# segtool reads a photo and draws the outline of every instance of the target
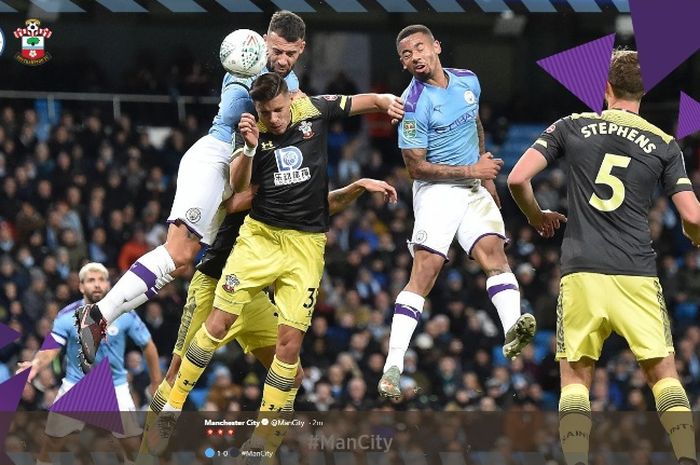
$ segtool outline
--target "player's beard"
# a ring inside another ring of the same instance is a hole
[[[105,291],[101,290],[97,291],[94,291],[88,294],[85,294],[85,299],[88,304],[92,304],[96,303],[104,297],[105,293]]]
[[[268,71],[278,73],[282,78],[286,78],[291,72],[292,70],[291,66],[287,71],[282,74],[278,72],[274,65],[272,63],[269,59],[266,66]]]

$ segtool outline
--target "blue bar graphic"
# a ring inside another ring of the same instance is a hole
[[[263,11],[259,8],[249,0],[215,0],[230,12],[257,13],[261,12]]]
[[[118,13],[139,13],[148,12],[147,10],[137,3],[132,0],[97,0],[97,2],[101,4],[106,8],[113,12]]]
[[[309,5],[303,0],[271,0],[281,9],[303,13],[313,13],[317,11]]]
[[[441,13],[460,13],[465,11],[455,0],[427,0],[430,5],[434,8],[436,12]]]
[[[498,13],[508,11],[511,9],[501,0],[475,0],[476,2],[484,12],[491,13]]]
[[[522,2],[529,11],[535,13],[553,13],[558,11],[556,9],[549,0],[522,0]]]
[[[158,0],[158,2],[162,4],[171,11],[175,13],[198,13],[207,12],[201,6],[192,0]]]
[[[326,3],[330,5],[336,12],[349,13],[362,13],[367,11],[364,7],[355,0],[326,0]]]
[[[387,12],[394,13],[412,13],[417,11],[408,1],[404,0],[377,0]]]
[[[86,11],[81,8],[68,0],[31,0],[33,3],[43,10],[47,12],[54,13],[83,13]]]
[[[571,5],[575,12],[580,13],[594,13],[601,12],[600,8],[594,0],[568,0],[568,3]]]

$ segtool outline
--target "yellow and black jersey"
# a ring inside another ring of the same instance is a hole
[[[247,215],[248,211],[227,214],[217,232],[216,238],[206,251],[196,268],[202,273],[210,277],[218,280],[221,276],[225,263],[229,256],[239,234],[239,230]]]
[[[627,111],[613,109],[605,111],[600,115],[593,113],[573,114],[558,121],[548,128],[533,145],[550,163],[564,157],[568,163],[568,183],[567,190],[569,209],[565,235],[562,247],[562,273],[587,272],[624,275],[656,276],[655,254],[652,245],[648,216],[656,186],[660,181],[667,196],[683,191],[691,191],[692,186],[685,169],[682,152],[674,139],[638,115]]]
[[[308,232],[324,232],[328,230],[329,222],[327,158],[327,137],[330,120],[350,115],[351,98],[347,96],[327,95],[326,96],[297,98],[291,103],[291,124],[284,134],[278,136],[271,134],[262,123],[258,123],[260,134],[257,151],[254,158],[251,183],[259,186],[253,201],[250,217],[272,226]],[[236,148],[243,146],[243,139],[236,134]]]

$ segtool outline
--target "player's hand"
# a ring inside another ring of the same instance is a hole
[[[248,113],[242,113],[238,127],[239,131],[245,142],[248,147],[256,147],[258,144],[259,134],[259,130],[255,118],[252,114]]]
[[[397,193],[394,187],[384,181],[367,178],[364,178],[357,181],[367,192],[382,193],[384,196],[384,201],[390,203],[397,203]]]
[[[147,387],[147,391],[151,398],[154,396],[159,386],[160,382],[160,381],[155,380]]]
[[[501,209],[502,205],[497,190],[495,182],[492,180],[484,180],[481,185],[487,190],[494,200],[498,208]]]
[[[294,100],[302,98],[307,97],[307,94],[306,94],[300,90],[298,90],[296,91],[291,93],[291,100],[294,101]]]
[[[470,167],[471,174],[466,177],[487,180],[491,180],[496,178],[504,163],[502,159],[496,158],[489,152],[485,152],[480,157],[478,162]]]
[[[561,225],[561,223],[566,223],[567,219],[564,215],[558,212],[554,212],[549,210],[540,211],[540,215],[534,219],[529,219],[529,222],[533,228],[535,228],[540,235],[546,238],[550,238],[553,237],[556,231]]]
[[[391,102],[387,110],[387,114],[392,118],[392,124],[397,124],[403,118],[404,114],[404,104],[401,98],[391,95]]]
[[[31,370],[27,379],[27,383],[31,383],[35,377],[37,373],[34,365],[33,362],[29,361],[25,361],[23,362],[19,362],[18,364],[18,368],[15,373],[16,374],[20,373],[28,368],[32,369]]]

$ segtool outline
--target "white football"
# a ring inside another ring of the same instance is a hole
[[[220,60],[225,70],[235,76],[245,78],[256,76],[262,71],[267,62],[267,51],[265,41],[257,32],[247,29],[238,29],[226,36],[223,41],[220,48]]]

